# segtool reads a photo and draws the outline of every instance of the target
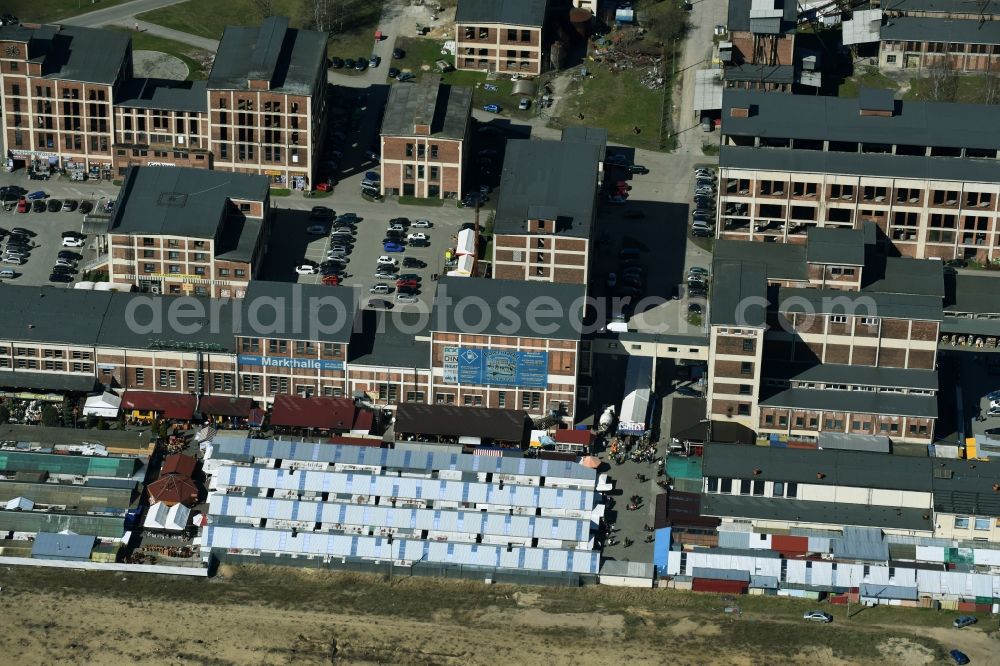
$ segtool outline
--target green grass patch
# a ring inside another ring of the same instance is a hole
[[[561,113],[555,124],[560,126],[579,125],[607,128],[610,141],[651,150],[661,150],[660,139],[661,114],[664,95],[663,89],[650,90],[640,83],[640,73],[629,71],[612,73],[605,65],[598,63],[589,63],[588,68],[591,73],[585,80],[573,83],[569,95],[560,109]],[[669,109],[670,99],[669,92],[665,100]],[[638,135],[633,131],[636,126],[640,129]]]
[[[271,188],[270,192],[272,196],[286,197],[291,195],[292,191],[288,188]]]
[[[328,43],[328,55],[346,58],[370,57],[373,51],[374,41],[374,34],[377,29],[383,6],[383,0],[366,0],[358,6],[350,22],[342,33],[332,36]],[[382,62],[381,68],[388,69],[389,65],[387,59]]]
[[[899,85],[894,81],[880,72],[876,67],[868,66],[862,71],[846,79],[839,87],[838,92],[838,96],[843,97],[858,97],[861,87],[874,88],[886,88],[894,90],[898,89]]]
[[[417,197],[406,195],[400,195],[398,198],[398,203],[404,205],[409,205],[431,207],[441,207],[444,203],[444,199],[434,198]]]
[[[399,36],[395,41],[395,48],[402,48],[405,52],[405,57],[398,60],[393,60],[392,65],[402,70],[409,70],[418,78],[425,72],[434,72],[436,68],[436,61],[440,59],[447,61],[450,65],[454,66],[454,58],[451,54],[441,55],[442,42],[435,39]]]
[[[996,76],[984,75],[956,75],[954,82],[940,99],[935,100],[934,85],[930,77],[910,79],[910,88],[903,97],[907,99],[929,101],[940,101],[975,104],[1000,104],[1000,80]]]
[[[172,40],[153,35],[147,32],[135,32],[127,28],[116,26],[109,26],[110,29],[131,34],[134,51],[141,50],[161,52],[176,57],[185,63],[188,68],[187,80],[203,80],[207,78],[210,67],[209,62],[214,55],[208,51]]]
[[[88,0],[7,0],[3,5],[3,12],[8,12],[16,16],[23,22],[53,23],[61,19],[115,6],[128,0],[99,0],[95,2]]]
[[[226,26],[255,26],[260,24],[263,17],[252,0],[188,0],[188,1],[139,14],[138,19],[191,34],[216,40],[220,39]],[[272,0],[274,15],[285,16],[290,19],[292,27],[299,27],[298,19],[302,0]]]

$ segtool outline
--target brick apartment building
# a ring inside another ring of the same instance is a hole
[[[878,227],[879,242],[891,244],[898,253],[911,257],[986,261],[1000,257],[1000,228],[997,221],[997,206],[1000,199],[1000,136],[991,120],[995,114],[994,106],[893,100],[891,91],[863,90],[859,99],[785,95],[728,89],[724,94],[720,159],[717,237],[721,238],[796,243],[802,243],[811,227],[858,228],[870,221]],[[963,127],[976,127],[976,132],[955,131]]]
[[[728,40],[719,44],[719,54],[724,66],[725,85],[731,88],[790,91],[795,79],[794,49],[797,20],[797,3],[792,0],[729,0],[727,26],[729,34]]]
[[[434,404],[475,406],[524,410],[533,416],[553,414],[571,421],[575,413],[582,316],[586,289],[584,285],[552,284],[494,279],[448,277],[439,282],[430,331],[431,373],[431,399]],[[541,314],[535,323],[532,313],[536,306],[548,312],[554,305],[559,308],[559,315]]]
[[[260,27],[228,27],[224,32],[207,84],[211,151],[216,169],[268,175],[273,184],[296,188],[309,187],[325,126],[326,94],[326,37],[324,33],[288,28],[288,18],[271,17],[264,20]]]
[[[93,169],[90,175],[110,177],[112,165],[113,123],[113,104],[124,84],[132,78],[132,51],[130,37],[124,33],[71,26],[46,26],[13,25],[0,28],[0,83],[2,87],[3,129],[8,165],[16,168],[47,169],[51,165],[73,170]]]
[[[459,0],[456,12],[456,55],[455,68],[462,70],[513,73],[537,77],[542,71],[543,35],[548,0]]]
[[[937,413],[937,349],[945,286],[940,262],[882,255],[876,251],[874,227],[868,224],[864,230],[811,229],[806,244],[770,244],[720,240],[716,246],[710,316],[708,415],[712,420],[733,420],[765,436],[772,435],[814,442],[821,432],[887,436],[895,441],[926,443],[932,441]]]
[[[326,98],[326,36],[322,33],[288,28],[288,19],[270,16],[258,27],[231,27],[224,31],[208,82],[194,82],[133,78],[131,38],[122,32],[65,26],[8,26],[0,28],[0,76],[2,80],[4,137],[13,166],[88,169],[91,177],[122,177],[129,166],[170,164],[267,175],[274,186],[309,187],[316,166],[314,157],[323,138]]]
[[[270,199],[268,180],[260,175],[213,172],[174,166],[131,167],[126,173],[118,201],[109,224],[109,278],[111,282],[134,285],[139,291],[164,294],[243,298],[250,280],[257,276],[267,246]]]
[[[879,60],[880,67],[888,70],[921,69],[940,67],[967,72],[994,72],[1000,62],[1000,13],[989,3],[966,0],[895,0],[890,2],[874,0],[873,5],[882,7],[883,21],[880,31]]]
[[[381,156],[381,192],[386,194],[436,198],[460,198],[463,193],[463,183],[470,144],[472,90],[466,87],[441,85],[439,76],[426,76],[416,83],[391,87],[381,130],[380,148]]]
[[[599,181],[604,153],[604,133],[567,133],[561,141],[543,140],[509,140],[507,144],[494,223],[493,274],[499,279],[588,284],[589,255],[596,216]],[[589,136],[592,140],[581,140],[582,136]]]

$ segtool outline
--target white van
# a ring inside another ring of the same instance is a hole
[[[24,262],[22,258],[10,256],[3,257],[2,263],[10,265],[22,265]]]
[[[7,268],[9,269],[4,269],[0,270],[0,279],[12,279],[16,277],[15,270]]]

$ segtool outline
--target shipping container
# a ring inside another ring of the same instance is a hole
[[[692,582],[692,590],[698,592],[710,592],[728,594],[742,594],[746,593],[749,584],[745,581],[725,580],[702,578],[695,578]]]
[[[808,537],[783,535],[775,534],[771,540],[771,550],[777,551],[784,554],[802,554],[808,552],[809,542]]]
[[[961,612],[976,612],[976,604],[973,602],[963,601],[959,601],[957,605],[957,610]]]

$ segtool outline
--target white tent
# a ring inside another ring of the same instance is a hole
[[[105,392],[104,394],[100,395],[89,396],[86,401],[83,412],[84,415],[103,416],[113,418],[117,416],[121,405],[121,397],[109,392]]]
[[[157,529],[171,531],[182,531],[187,524],[188,519],[191,510],[182,504],[177,504],[171,507],[161,502],[157,502],[149,507],[144,523],[144,528]]]
[[[5,507],[6,510],[14,510],[29,511],[33,509],[34,503],[33,501],[27,498],[19,496],[11,499],[6,502]]]
[[[459,256],[454,270],[448,272],[447,276],[454,276],[467,277],[471,276],[474,270],[475,263],[475,259],[473,255],[462,255]]]
[[[476,235],[474,229],[464,229],[459,232],[458,236],[458,240],[456,248],[456,253],[459,255],[476,255]]]

